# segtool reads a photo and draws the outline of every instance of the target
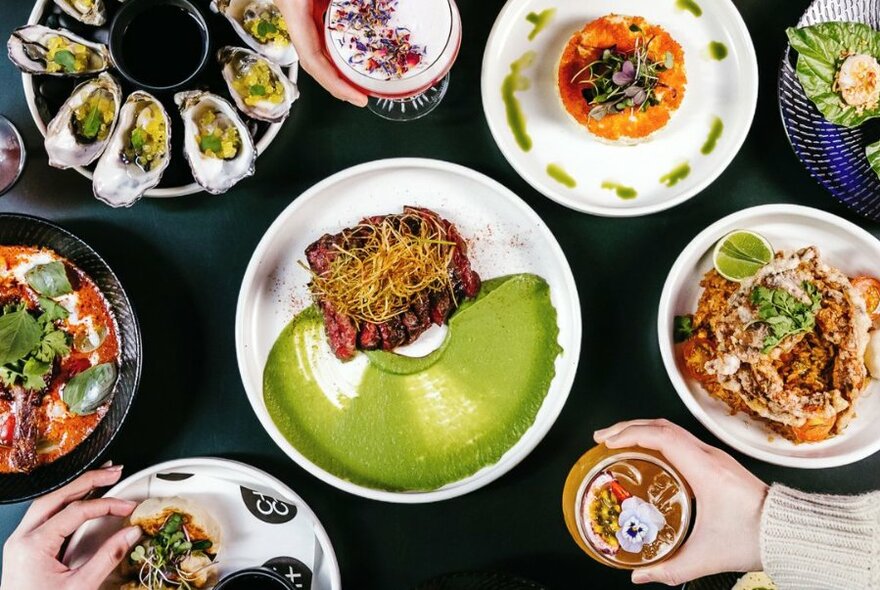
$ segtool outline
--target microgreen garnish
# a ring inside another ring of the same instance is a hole
[[[130,562],[135,565],[140,565],[138,580],[143,588],[159,588],[172,587],[184,590],[191,590],[195,587],[193,583],[205,570],[216,565],[213,559],[204,552],[213,547],[210,540],[193,540],[186,528],[183,515],[173,512],[166,519],[162,527],[156,534],[137,545],[129,555]],[[190,568],[192,564],[183,564],[187,559],[194,555],[207,557],[204,565],[200,565],[194,572]]]
[[[815,325],[815,316],[821,306],[821,297],[816,286],[810,282],[804,281],[802,286],[811,303],[805,303],[784,289],[771,289],[761,286],[756,287],[751,293],[751,303],[757,307],[758,322],[766,324],[770,330],[764,340],[762,352],[766,354],[778,345],[784,338],[797,334],[811,331]]]
[[[693,317],[689,315],[682,315],[680,316],[675,316],[674,319],[673,329],[674,341],[677,343],[684,342],[692,337],[694,330]]]
[[[605,115],[621,112],[627,109],[642,111],[661,102],[656,93],[657,87],[663,85],[659,80],[659,74],[672,68],[675,64],[674,55],[667,50],[662,61],[655,61],[650,56],[650,47],[655,37],[646,39],[641,28],[634,24],[629,27],[630,31],[637,34],[633,52],[620,52],[616,46],[604,50],[600,58],[586,65],[573,76],[571,82],[583,85],[582,95],[590,106],[590,116],[596,120],[601,120]]]

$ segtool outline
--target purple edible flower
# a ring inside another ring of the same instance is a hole
[[[637,497],[631,497],[623,501],[618,522],[621,528],[615,534],[622,550],[631,553],[640,553],[645,545],[652,543],[656,540],[659,532],[666,524],[665,517],[655,506]]]
[[[632,83],[635,79],[635,65],[630,61],[628,60],[623,62],[621,69],[613,74],[612,81],[618,86],[625,86]]]

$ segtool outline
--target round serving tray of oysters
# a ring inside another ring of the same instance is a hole
[[[257,157],[273,141],[299,95],[296,83],[299,62],[281,13],[271,0],[37,0],[27,24],[14,30],[7,44],[9,58],[22,72],[24,89],[33,119],[43,135],[50,166],[73,169],[92,180],[95,197],[113,207],[130,207],[142,197],[178,197],[203,191],[219,195],[254,173]]]

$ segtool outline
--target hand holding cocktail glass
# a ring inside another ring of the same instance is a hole
[[[705,444],[684,429],[665,420],[635,420],[620,423],[594,433],[594,439],[612,449],[638,447],[659,451],[685,478],[695,497],[697,516],[690,536],[680,550],[667,560],[656,565],[634,570],[632,577],[634,583],[658,582],[673,586],[709,574],[731,571],[741,572],[762,570],[759,541],[761,514],[768,487],[725,452]]]

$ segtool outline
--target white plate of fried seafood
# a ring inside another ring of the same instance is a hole
[[[880,276],[880,241],[852,223],[819,210],[791,205],[766,205],[752,208],[727,216],[704,230],[688,245],[672,267],[662,293],[658,316],[658,334],[664,365],[677,392],[692,413],[720,439],[740,452],[771,463],[798,468],[825,468],[853,463],[880,450],[880,439],[875,426],[880,416],[879,382],[871,376],[864,359],[871,356],[870,335],[874,333],[864,298],[852,285],[851,278]],[[734,293],[716,308],[724,311],[703,316],[715,318],[707,336],[720,353],[707,358],[727,359],[731,364],[698,363],[710,373],[708,381],[720,386],[718,396],[710,395],[686,363],[685,345],[674,342],[675,317],[695,313],[704,290],[700,283],[713,267],[713,250],[720,239],[735,230],[750,230],[763,236],[771,243],[777,259],[731,289]],[[802,304],[815,310],[815,323],[797,335],[790,334],[775,343],[766,339],[772,328],[766,321],[758,321],[764,299],[754,294],[758,287],[795,294]],[[743,403],[736,414],[726,402]],[[819,289],[812,300],[808,282]]]
[[[510,0],[500,13],[486,46],[482,74],[483,107],[493,136],[508,161],[527,182],[544,195],[568,207],[593,214],[609,216],[636,216],[656,212],[680,204],[708,186],[728,166],[744,141],[752,121],[757,99],[757,63],[751,39],[739,13],[730,0],[692,1],[599,0],[588,3],[577,1]],[[619,109],[597,126],[598,106],[617,107],[616,98],[598,98],[612,95],[623,99]],[[594,60],[604,61],[603,52],[609,48],[618,51],[610,67],[581,68]],[[584,29],[579,56],[563,53],[575,33]],[[635,133],[597,133],[595,127],[633,124]],[[637,63],[632,72],[611,82],[613,68],[622,71],[622,60]],[[591,95],[577,96],[577,88],[594,87]],[[643,59],[636,57],[638,47],[647,48]],[[577,110],[589,111],[578,120]]]

